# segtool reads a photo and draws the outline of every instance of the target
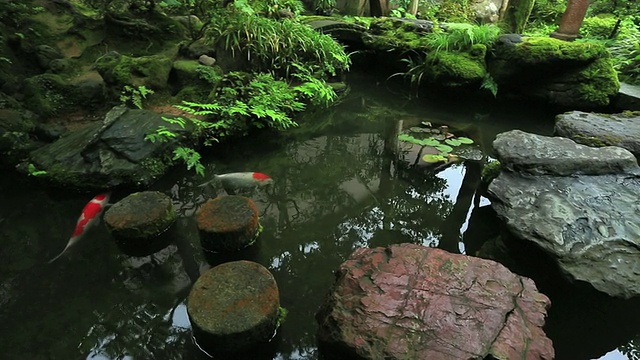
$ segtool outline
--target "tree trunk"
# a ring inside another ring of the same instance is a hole
[[[408,6],[407,12],[415,16],[418,10],[418,0],[411,0]]]
[[[389,0],[370,0],[370,6],[371,16],[376,17],[384,16],[388,16],[389,12]]]
[[[572,41],[578,37],[579,31],[587,11],[589,4],[589,0],[569,0],[567,6],[560,23],[558,30],[550,34],[550,36],[561,40]]]

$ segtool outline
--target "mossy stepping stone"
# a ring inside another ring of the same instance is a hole
[[[106,211],[104,218],[105,223],[115,240],[118,246],[124,253],[135,256],[146,256],[161,250],[169,244],[171,239],[166,232],[176,220],[177,214],[170,198],[163,193],[152,191],[144,191],[131,194],[118,202]]]
[[[271,339],[276,331],[280,307],[278,286],[273,276],[268,269],[257,263],[243,260],[221,264],[202,274],[195,283],[187,299],[187,310],[195,339],[200,347],[211,354],[243,353],[257,345],[266,343]]]
[[[230,252],[240,250],[252,244],[256,239],[259,228],[257,207],[251,199],[242,196],[233,195],[214,198],[207,201],[197,210],[196,219],[202,246],[205,250],[213,252]]]

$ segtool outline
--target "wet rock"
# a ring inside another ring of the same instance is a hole
[[[146,191],[132,194],[119,201],[106,211],[104,218],[105,223],[119,247],[124,253],[135,256],[146,256],[161,250],[170,244],[171,239],[167,231],[175,222],[177,215],[170,197],[160,192]]]
[[[202,246],[205,250],[215,252],[225,252],[241,250],[252,244],[256,239],[259,231],[258,214],[257,208],[251,199],[242,196],[233,195],[214,198],[209,200],[198,209],[196,216]]]
[[[505,222],[508,229],[515,237],[533,242],[555,260],[568,280],[588,283],[596,289],[613,297],[630,298],[640,295],[640,235],[640,170],[633,155],[627,150],[615,147],[593,148],[578,144],[568,139],[535,135],[516,130],[498,135],[493,145],[503,170],[489,185],[488,192],[497,215]]]
[[[382,248],[364,248],[356,251],[340,266],[335,284],[316,316],[320,326],[318,335],[324,352],[331,358],[358,359],[481,359],[489,357],[500,359],[551,359],[555,356],[552,344],[542,330],[549,301],[546,296],[538,292],[532,280],[515,275],[503,266],[493,261],[455,254],[438,249],[411,244],[400,244]]]
[[[205,55],[201,55],[198,60],[200,64],[204,65],[205,66],[214,66],[216,61],[216,59],[212,57]]]
[[[637,157],[635,158],[640,158],[640,113],[618,114],[603,114],[589,113],[578,111],[567,112],[556,117],[555,132],[557,135],[569,138],[580,144],[597,147],[610,146],[616,146],[627,149]]]
[[[187,312],[192,325],[193,333],[198,345],[208,352],[214,354],[225,354],[227,359],[237,358],[229,354],[245,351],[272,338],[277,326],[280,304],[278,286],[272,274],[260,264],[248,261],[235,261],[219,265],[202,274],[195,283],[187,299]]]
[[[141,187],[149,185],[166,171],[172,164],[170,155],[177,144],[188,137],[192,128],[188,123],[185,129],[176,124],[171,124],[163,120],[161,115],[147,110],[129,109],[119,106],[112,109],[101,122],[90,124],[79,130],[67,134],[56,141],[31,152],[28,161],[47,173],[44,177],[55,185],[82,190],[98,190],[122,186],[133,187]],[[153,142],[145,140],[146,135],[163,125],[178,136],[167,142]]]
[[[40,145],[31,138],[30,133],[33,132],[37,125],[37,118],[35,114],[27,110],[13,109],[0,109],[0,164],[10,166],[14,166],[27,157],[29,153]]]

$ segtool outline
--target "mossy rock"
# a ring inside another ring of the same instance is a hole
[[[212,88],[215,88],[222,78],[223,70],[218,66],[208,66],[202,65],[196,60],[179,60],[174,62],[170,78],[170,82],[173,87],[180,90],[178,97],[185,100],[194,101],[198,99],[204,100],[211,91]]]
[[[245,248],[253,243],[257,237],[259,228],[258,217],[258,211],[254,203],[251,199],[241,196],[233,195],[214,198],[209,200],[198,209],[196,217],[197,225],[199,230],[201,243],[205,250],[215,252],[223,252],[236,251]]]
[[[227,359],[236,358],[233,354],[237,352],[244,352],[272,338],[277,327],[280,303],[278,286],[272,274],[262,265],[248,261],[235,261],[219,265],[202,274],[193,286],[187,300],[187,312],[192,325],[193,334],[199,346],[206,351],[217,355],[224,354]]]
[[[145,191],[131,194],[116,203],[106,211],[104,218],[105,224],[121,249],[131,255],[147,255],[160,250],[168,245],[168,237],[161,237],[175,222],[177,214],[170,198],[163,193],[152,191]]]
[[[96,61],[95,67],[108,85],[113,86],[118,92],[126,85],[137,87],[144,86],[151,89],[158,90],[165,89],[168,85],[169,74],[172,68],[172,60],[167,57],[160,55],[137,57],[131,57],[119,54],[115,52],[110,52]]]
[[[495,46],[487,64],[490,73],[498,85],[501,93],[519,93],[523,95],[537,98],[562,108],[581,109],[596,109],[609,105],[610,101],[617,95],[620,85],[611,61],[610,54],[601,43],[569,42],[547,37],[522,37],[512,34],[502,36]]]
[[[440,51],[427,57],[426,75],[429,80],[446,87],[456,87],[474,85],[480,84],[486,75],[487,71],[484,65],[484,57],[475,57],[468,53]]]

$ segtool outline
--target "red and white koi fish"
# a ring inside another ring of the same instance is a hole
[[[90,227],[94,225],[99,221],[100,215],[104,210],[110,198],[110,193],[103,193],[96,196],[87,203],[83,209],[81,214],[77,221],[76,226],[66,246],[63,251],[47,263],[51,263],[56,260],[66,252],[69,248],[80,240]]]
[[[270,185],[275,181],[269,176],[263,173],[257,172],[238,172],[236,173],[231,173],[215,175],[213,179],[198,186],[203,187],[209,185],[215,181],[220,181],[226,192],[233,195],[238,190],[245,190]]]

